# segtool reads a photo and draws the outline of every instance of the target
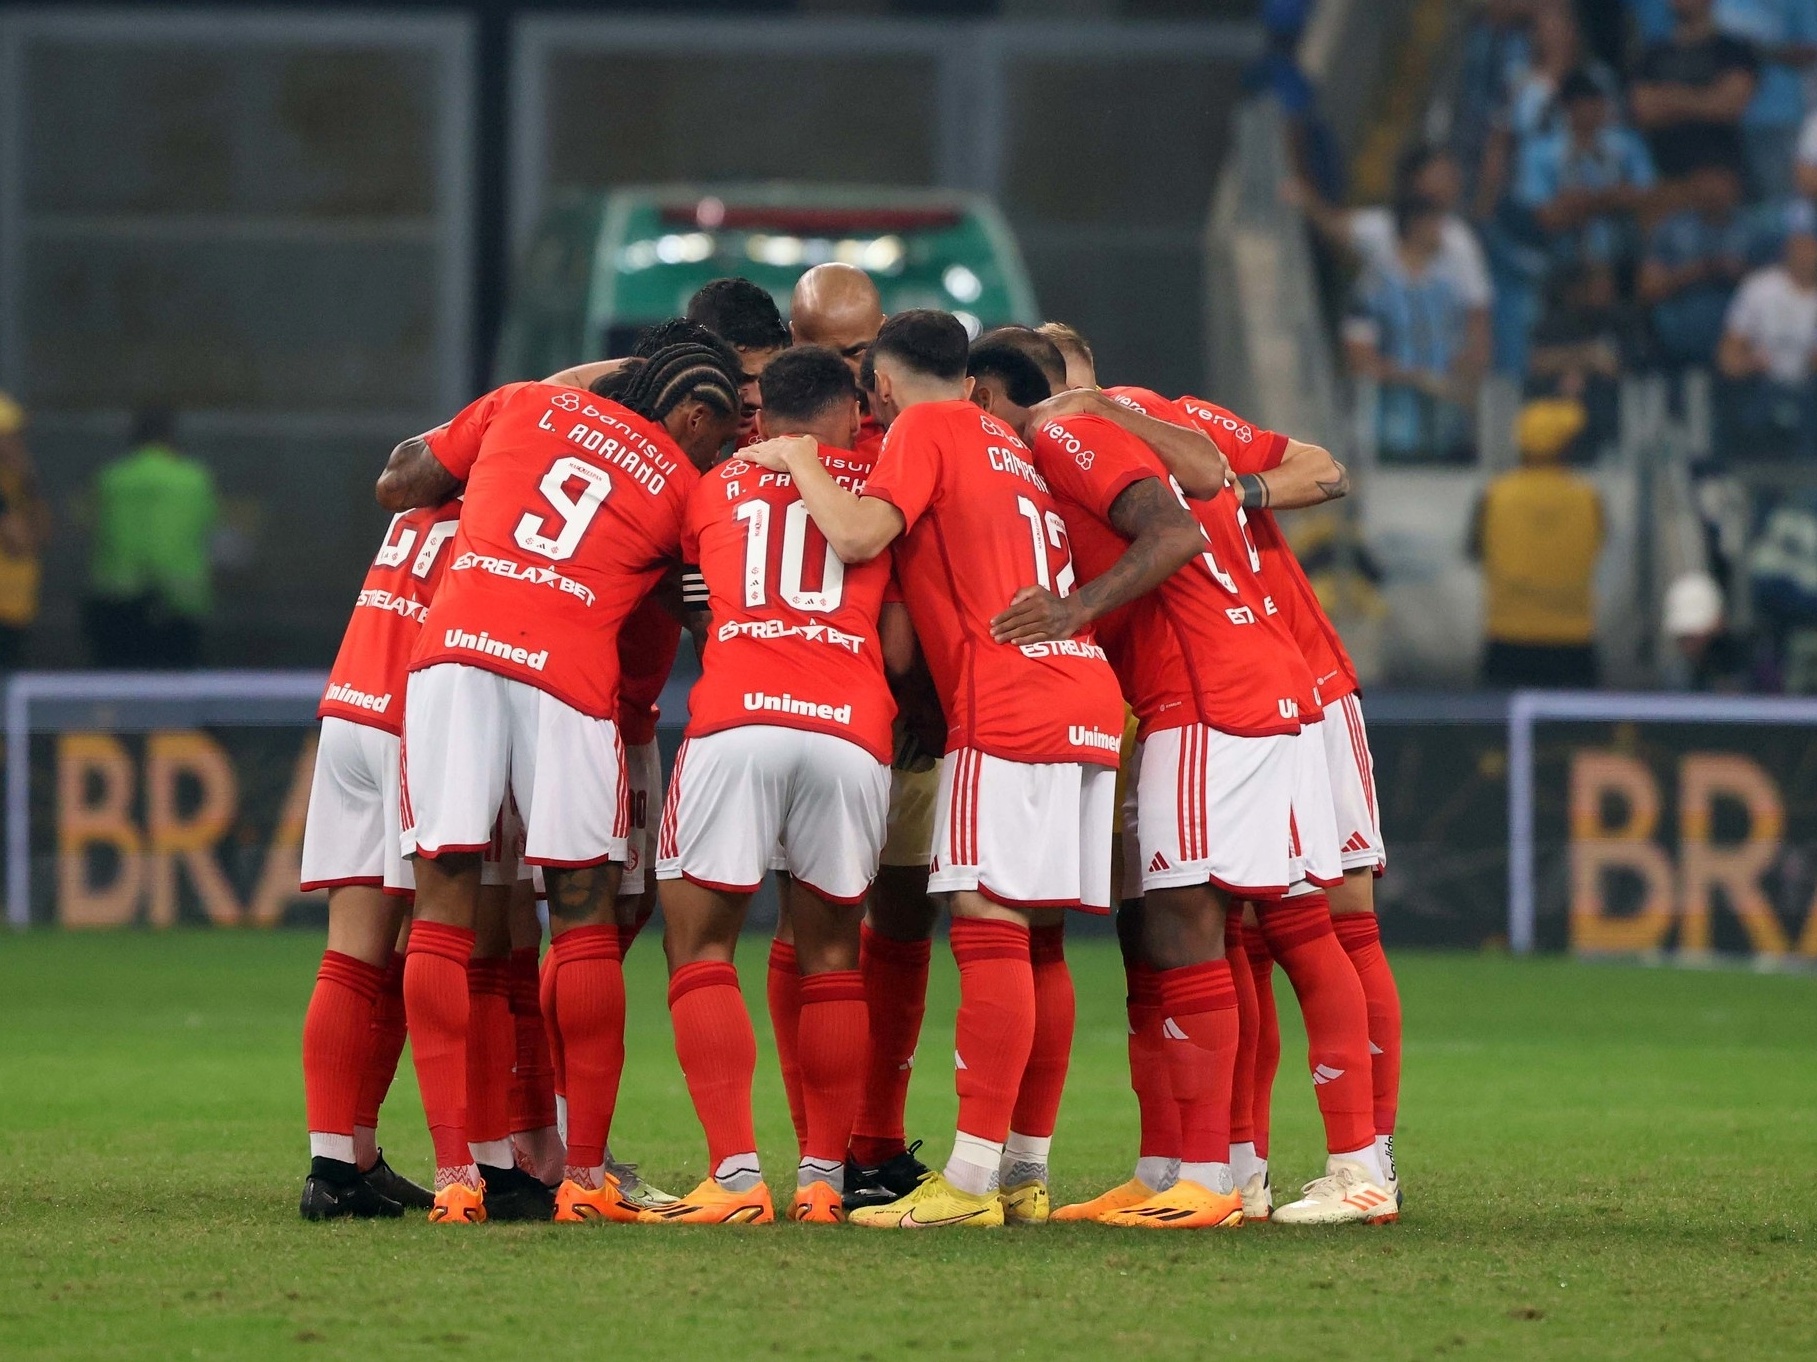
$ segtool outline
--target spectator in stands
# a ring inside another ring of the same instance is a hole
[[[1805,110],[1804,79],[1817,58],[1817,0],[1718,0],[1713,15],[1721,33],[1752,45],[1760,63],[1757,90],[1742,119],[1742,130],[1750,192],[1755,199],[1779,200],[1791,193],[1793,156]]]
[[[1718,370],[1724,381],[1718,399],[1723,428],[1722,447],[1734,453],[1810,455],[1817,447],[1817,384],[1813,384],[1813,361],[1817,354],[1817,211],[1801,200],[1788,209],[1787,231],[1780,261],[1747,275],[1728,307],[1717,357]]]
[[[1688,174],[1683,186],[1688,206],[1655,226],[1638,277],[1638,298],[1650,308],[1658,356],[1668,367],[1679,368],[1712,362],[1731,297],[1748,264],[1754,236],[1750,222],[1739,211],[1742,182],[1731,166],[1705,165]]]
[[[1313,186],[1321,200],[1340,203],[1346,194],[1346,169],[1343,155],[1331,128],[1319,108],[1317,91],[1298,61],[1299,41],[1312,8],[1312,0],[1263,0],[1261,21],[1268,40],[1263,55],[1245,69],[1243,81],[1245,94],[1270,94],[1276,99],[1286,120],[1290,159],[1295,175]]]
[[[175,414],[165,408],[147,408],[134,417],[128,454],[99,471],[94,488],[95,524],[91,563],[91,596],[85,607],[85,625],[95,665],[115,668],[186,669],[200,665],[203,630],[212,612],[211,545],[218,515],[213,477],[205,465],[175,450]]]
[[[1799,136],[1795,156],[1793,187],[1797,194],[1807,199],[1817,200],[1817,108],[1806,117]]]
[[[4,392],[0,392],[0,672],[15,670],[23,664],[26,643],[38,613],[41,578],[41,554],[48,541],[51,525],[49,506],[39,489],[35,466],[25,442],[26,416],[24,409]]]
[[[1481,671],[1485,685],[1497,687],[1591,687],[1597,683],[1593,578],[1605,535],[1601,500],[1593,484],[1559,464],[1585,426],[1583,406],[1560,398],[1529,402],[1520,413],[1516,433],[1522,467],[1496,477],[1485,490],[1472,526],[1468,550],[1483,566],[1487,642]]]
[[[1698,691],[1739,692],[1749,689],[1751,665],[1743,643],[1727,627],[1722,589],[1708,572],[1693,569],[1674,578],[1666,590],[1663,605],[1662,631],[1674,646],[1675,656],[1666,658],[1667,683]]]
[[[1443,268],[1445,211],[1432,200],[1413,195],[1396,205],[1394,249],[1386,259],[1373,261],[1360,281],[1343,331],[1352,374],[1378,384],[1377,442],[1380,455],[1388,460],[1456,460],[1468,457],[1471,441],[1471,414],[1483,369],[1483,351],[1472,344],[1469,306],[1452,273]]]
[[[1525,389],[1529,396],[1561,396],[1582,402],[1588,414],[1587,430],[1576,446],[1589,454],[1617,437],[1619,430],[1619,381],[1644,346],[1636,339],[1632,310],[1621,301],[1614,270],[1605,264],[1578,264],[1551,276],[1547,306],[1533,334]]]
[[[1672,0],[1674,25],[1668,38],[1647,45],[1636,66],[1630,91],[1632,121],[1646,134],[1658,174],[1666,180],[1679,181],[1708,166],[1738,167],[1744,163],[1741,122],[1759,87],[1759,60],[1752,46],[1718,31],[1712,15],[1714,0]]]

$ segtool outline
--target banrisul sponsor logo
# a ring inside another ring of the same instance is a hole
[[[774,695],[759,691],[750,691],[743,694],[744,709],[755,712],[770,711],[801,717],[811,717],[847,725],[851,722],[852,706],[848,704],[836,706],[799,699],[787,693]]]
[[[1121,735],[1108,733],[1086,725],[1070,725],[1068,731],[1069,744],[1075,747],[1087,747],[1108,751],[1121,751]]]
[[[545,669],[548,658],[548,649],[534,651],[491,638],[487,632],[476,634],[456,629],[447,629],[444,635],[444,644],[446,648],[471,651],[529,667],[537,672]]]

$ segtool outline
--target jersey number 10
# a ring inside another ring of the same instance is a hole
[[[810,536],[808,510],[804,503],[796,500],[785,507],[781,552],[779,599],[797,611],[826,613],[839,609],[843,595],[844,564],[817,530]],[[760,608],[769,602],[769,565],[771,505],[764,500],[750,500],[738,505],[734,516],[748,525],[744,574],[744,603],[747,608]],[[819,590],[803,590],[804,562],[810,537],[821,543],[825,557]]]

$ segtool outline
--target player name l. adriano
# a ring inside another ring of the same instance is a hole
[[[797,699],[787,693],[777,696],[758,691],[744,693],[743,701],[746,711],[777,711],[803,717],[813,717],[848,725],[851,720],[852,708],[850,704],[836,706]]]

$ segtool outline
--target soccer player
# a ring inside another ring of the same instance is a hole
[[[1214,403],[1186,396],[1179,405],[1225,454],[1241,497],[1260,559],[1262,577],[1313,671],[1326,717],[1317,729],[1324,743],[1341,847],[1342,882],[1327,890],[1335,932],[1362,982],[1368,1014],[1376,1153],[1383,1184],[1399,1207],[1402,1197],[1393,1151],[1401,1061],[1401,1007],[1393,974],[1381,945],[1373,898],[1373,882],[1385,867],[1385,850],[1374,791],[1373,768],[1354,665],[1272,512],[1317,505],[1348,494],[1348,472],[1325,449],[1259,428]],[[1315,1185],[1305,1198],[1321,1205],[1333,1199],[1334,1187]],[[1251,1153],[1250,1176],[1267,1180],[1266,1157]],[[1258,1087],[1257,1100],[1265,1112],[1268,1093]]]
[[[1027,1092],[1030,1052],[1042,1027],[1030,945],[1030,925],[1054,928],[1063,907],[1108,908],[1110,820],[1123,707],[1102,650],[1087,637],[1019,646],[997,631],[1053,617],[1057,607],[1079,625],[1153,587],[1165,574],[1160,564],[1124,561],[1082,591],[1082,609],[1063,602],[1075,576],[1063,522],[1026,446],[1004,425],[969,402],[967,334],[951,314],[915,309],[888,319],[871,348],[872,410],[890,429],[862,496],[841,487],[820,463],[812,441],[764,441],[744,456],[792,476],[803,503],[843,563],[866,564],[898,541],[895,567],[946,713],[949,735],[936,816],[930,887],[950,908],[961,996],[957,1027],[958,1135],[946,1168],[897,1201],[851,1211],[852,1222],[874,1227],[991,1226],[1004,1224],[1003,1182],[1045,1185],[1045,1146],[1005,1150],[1013,1112],[1024,1097],[1045,1104],[1057,1095]],[[1044,1197],[1025,1202],[1028,1218],[1045,1218]]]
[[[398,756],[407,662],[448,559],[447,546],[456,529],[461,503],[450,500],[394,516],[360,591],[318,711],[322,723],[301,858],[303,892],[326,888],[329,896],[328,941],[304,1021],[303,1064],[311,1159],[299,1209],[306,1220],[400,1215],[405,1205],[426,1210],[431,1194],[389,1168],[376,1144],[375,1121],[402,1047],[401,1006],[402,960],[394,954],[413,881],[399,846]]]
[[[379,501],[393,509],[439,502],[464,484],[467,493],[451,562],[412,660],[403,759],[404,850],[415,857],[417,900],[404,981],[418,1076],[436,1149],[437,1222],[473,1222],[486,1218],[482,1176],[464,1142],[466,967],[473,945],[480,854],[508,789],[525,827],[524,861],[545,869],[554,942],[557,1037],[569,1077],[568,1162],[557,1198],[557,1219],[633,1218],[604,1165],[604,1149],[623,1059],[623,982],[613,910],[629,831],[629,793],[618,726],[618,628],[679,555],[685,496],[737,426],[739,376],[718,349],[680,344],[649,357],[612,401],[582,390],[539,383],[514,383],[479,398],[445,427],[399,445],[379,483]]]
[[[987,335],[973,350],[974,399],[1023,430],[1065,516],[1081,575],[1094,578],[1129,548],[1129,503],[1138,497],[1177,516],[1187,545],[1179,568],[1153,593],[1103,622],[1098,633],[1139,721],[1136,792],[1142,888],[1140,959],[1152,973],[1159,1046],[1178,1120],[1178,1170],[1139,1163],[1133,1180],[1081,1206],[1062,1208],[1062,1217],[1144,1228],[1190,1229],[1242,1224],[1243,1205],[1230,1164],[1229,1136],[1232,1086],[1239,1041],[1238,993],[1226,952],[1226,919],[1233,894],[1280,898],[1299,875],[1295,844],[1301,714],[1316,712],[1311,677],[1293,642],[1272,616],[1230,494],[1192,516],[1152,446],[1185,447],[1214,468],[1219,458],[1207,439],[1182,418],[1170,424],[1112,405],[1070,413],[1035,406],[1066,379],[1063,356],[1046,337],[1018,327]]]
[[[846,1207],[887,1203],[913,1190],[927,1170],[906,1144],[905,1103],[925,1007],[935,910],[927,891],[944,724],[926,667],[918,658],[909,674],[891,678],[899,708],[895,729],[886,841],[862,927],[860,960],[869,1008],[870,1043],[866,1055],[864,1093],[854,1131],[844,1184]],[[794,342],[833,348],[857,376],[885,318],[878,289],[864,270],[831,261],[804,272],[793,291],[789,324]],[[780,1038],[795,1007],[792,938],[780,924],[770,979],[771,1011]],[[884,429],[865,400],[853,451],[873,463],[881,449]],[[912,627],[900,612],[886,612],[882,628],[902,631],[896,648],[914,648]]]
[[[667,926],[671,1005],[677,1052],[708,1141],[710,1176],[678,1203],[645,1213],[645,1221],[675,1223],[763,1223],[775,1218],[756,1152],[750,1099],[756,1045],[732,960],[746,908],[780,843],[791,886],[800,1004],[795,1034],[787,1037],[800,1065],[805,1132],[790,1218],[817,1224],[841,1221],[844,1159],[858,1100],[866,1032],[864,993],[858,967],[858,926],[884,836],[893,702],[887,685],[878,623],[891,567],[887,553],[847,568],[813,526],[789,476],[735,457],[700,482],[689,501],[683,556],[698,564],[707,597],[698,628],[707,635],[703,675],[690,696],[690,721],[665,802],[657,871]],[[801,436],[831,479],[861,489],[870,467],[850,451],[858,419],[857,385],[837,353],[805,346],[773,360],[762,376],[765,434]]]
[[[735,438],[740,447],[759,438],[757,417],[762,405],[758,380],[766,365],[790,345],[790,334],[771,295],[759,285],[741,276],[712,280],[693,295],[686,310],[686,319],[705,327],[732,347],[740,360],[742,413]]]

